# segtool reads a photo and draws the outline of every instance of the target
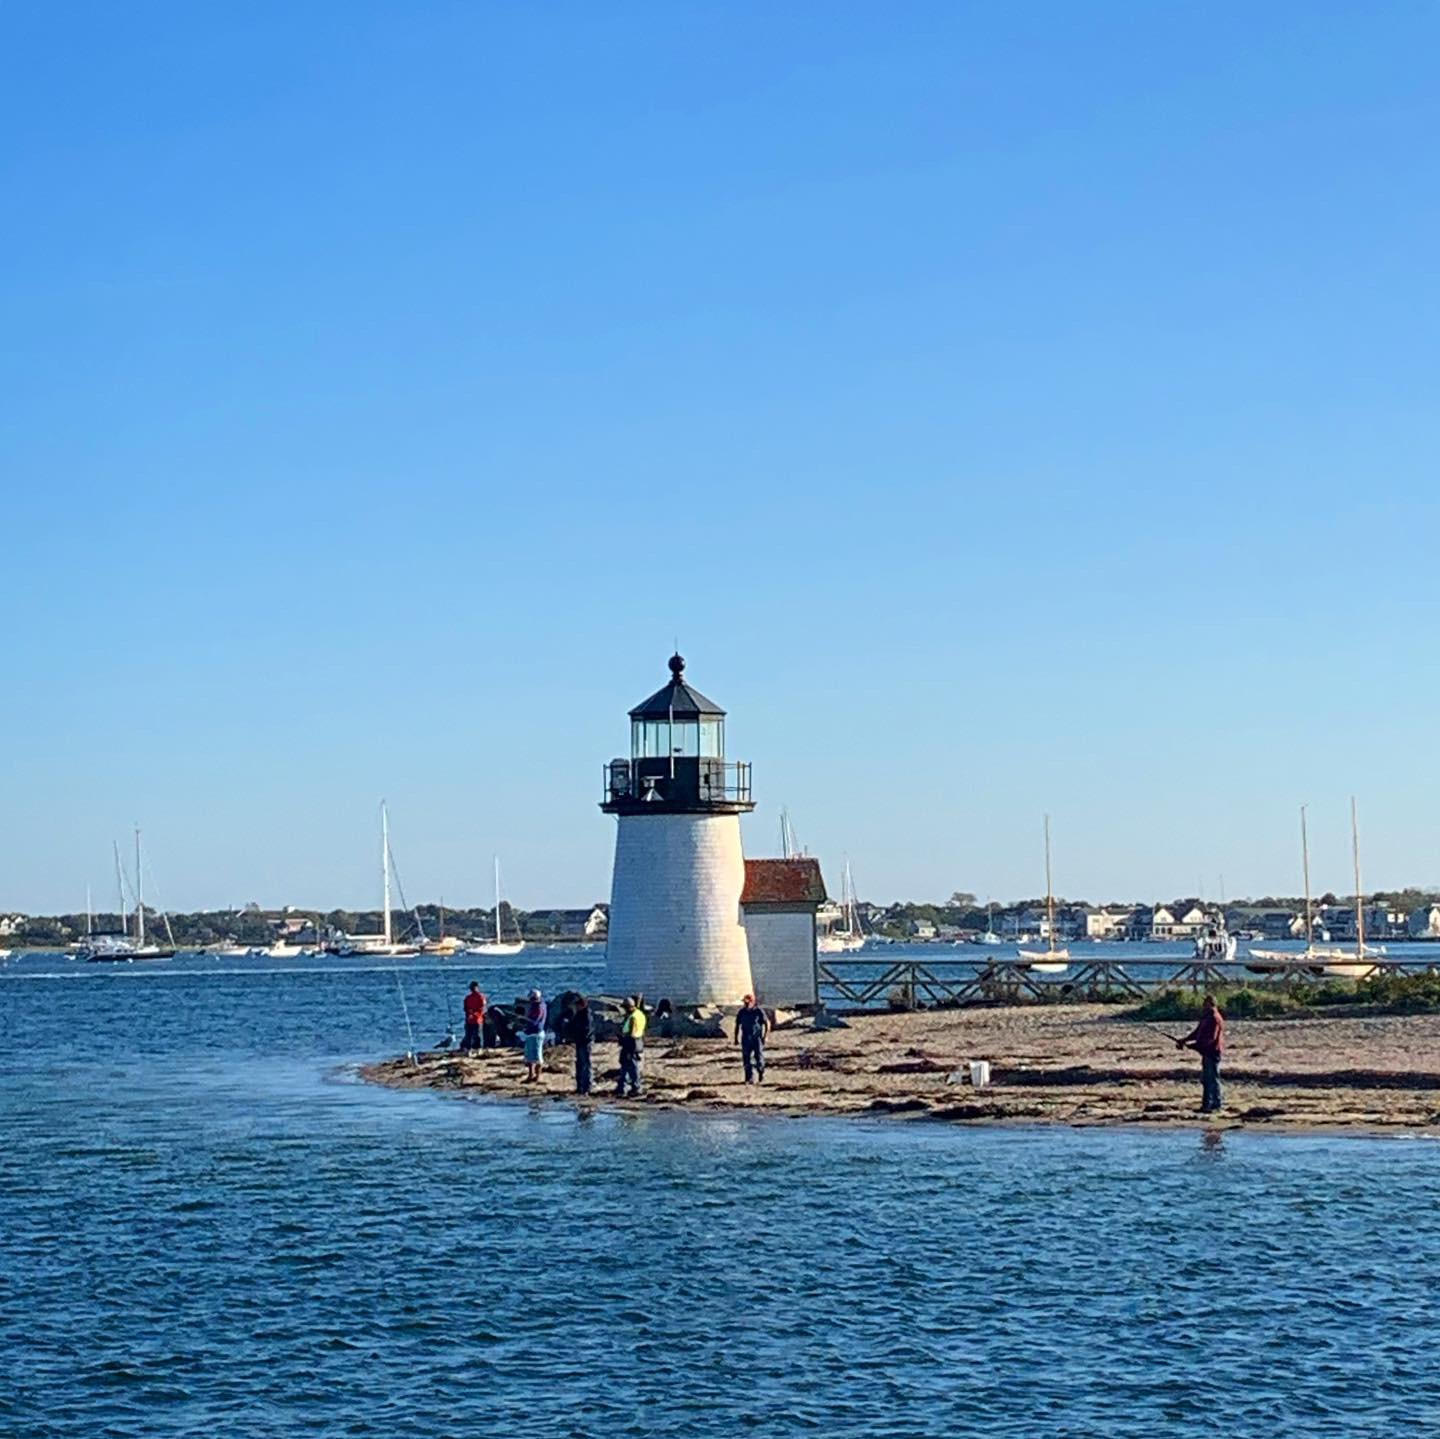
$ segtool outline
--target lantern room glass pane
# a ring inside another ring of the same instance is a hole
[[[632,722],[632,757],[637,759],[650,758],[666,758],[669,753],[669,725],[667,720],[638,720]]]
[[[671,728],[670,739],[670,752],[676,757],[696,757],[699,753],[699,724],[693,720],[684,721],[676,720]]]
[[[723,720],[716,718],[702,718],[700,722],[699,745],[699,753],[702,758],[722,758],[724,753],[723,730]]]

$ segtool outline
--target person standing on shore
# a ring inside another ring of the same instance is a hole
[[[547,1015],[547,1007],[541,991],[536,987],[530,991],[524,1022],[523,1041],[527,1071],[524,1082],[538,1082],[542,1074]]]
[[[464,1019],[464,1035],[460,1047],[462,1052],[484,1048],[484,1025],[487,1000],[485,994],[479,990],[477,982],[472,981],[463,1001]]]
[[[620,1067],[616,1097],[637,1096],[641,1093],[644,1037],[647,1022],[644,1010],[638,1006],[635,997],[627,997],[623,1003],[623,1015],[620,1031]]]
[[[1190,1034],[1176,1041],[1178,1048],[1193,1047],[1202,1057],[1202,1098],[1201,1113],[1219,1112],[1223,1103],[1223,1092],[1220,1077],[1220,1064],[1223,1051],[1225,1020],[1213,996],[1207,995],[1204,1000],[1200,1019]]]
[[[765,1067],[764,1052],[764,1040],[770,1029],[768,1018],[763,1008],[757,1005],[754,996],[746,994],[736,1017],[735,1032],[735,1043],[741,1047],[745,1083],[749,1084],[764,1080]]]
[[[570,1025],[570,1035],[575,1051],[575,1075],[576,1093],[580,1095],[590,1095],[592,1082],[592,1046],[594,1034],[593,1015],[584,996],[580,995],[571,1016]]]

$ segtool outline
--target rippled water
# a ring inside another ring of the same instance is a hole
[[[578,1434],[1081,1435],[1336,1435],[1417,1433],[1440,1420],[1440,1146],[1421,1141],[942,1128],[910,1124],[613,1114],[382,1091],[354,1082],[349,1066],[405,1045],[394,973],[353,966],[303,974],[258,961],[103,968],[29,957],[0,970],[0,1195],[0,1434],[22,1436]],[[404,971],[418,1039],[433,1040],[470,969]],[[484,978],[503,997],[530,978],[530,968]],[[533,971],[553,989],[586,972]]]

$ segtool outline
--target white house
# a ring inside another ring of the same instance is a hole
[[[757,999],[764,1006],[789,1006],[817,1003],[817,911],[825,901],[826,893],[818,861],[808,857],[784,859],[746,859],[745,882],[741,897],[741,913],[748,944],[750,966]]]

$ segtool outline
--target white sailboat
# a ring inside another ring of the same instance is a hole
[[[1387,953],[1383,946],[1367,946],[1365,941],[1364,902],[1361,872],[1356,801],[1352,795],[1351,800],[1352,841],[1352,856],[1355,890],[1356,943],[1353,952],[1338,950],[1340,958],[1325,963],[1324,972],[1327,976],[1347,978],[1362,978],[1374,971],[1375,961]]]
[[[1047,893],[1047,947],[1046,951],[1018,950],[1019,959],[1025,967],[1035,973],[1050,974],[1064,973],[1068,967],[1070,956],[1067,948],[1056,948],[1055,943],[1056,928],[1051,863],[1050,826],[1049,816],[1045,815],[1044,823],[1045,860]]]
[[[842,874],[841,917],[840,925],[817,937],[817,951],[821,953],[838,953],[859,951],[864,946],[866,939],[858,919],[854,886],[849,862],[847,858]]]
[[[143,860],[140,828],[137,824],[134,831],[135,849],[135,933],[132,941],[125,915],[123,871],[120,864],[118,844],[114,847],[120,898],[122,931],[120,935],[91,935],[78,957],[90,962],[123,962],[135,960],[166,959],[173,957],[176,950],[167,914],[162,913],[169,941],[169,948],[146,942],[143,890]]]
[[[1347,952],[1337,948],[1316,946],[1314,942],[1315,930],[1309,871],[1307,806],[1301,805],[1300,810],[1302,849],[1302,868],[1304,888],[1304,927],[1306,946],[1301,954],[1265,949],[1250,949],[1245,968],[1256,973],[1282,974],[1292,972],[1303,972],[1319,975],[1325,973],[1329,964],[1350,958]]]
[[[470,945],[467,952],[491,957],[513,956],[524,950],[524,939],[517,933],[514,940],[508,941],[503,937],[500,885],[500,868],[498,856],[494,860],[494,939]]]
[[[336,946],[335,952],[342,956],[402,957],[419,954],[418,944],[400,944],[395,941],[391,908],[391,891],[392,857],[389,839],[388,818],[388,806],[381,800],[382,898],[382,933],[373,935],[345,936]],[[263,952],[274,957],[288,957],[288,953],[300,954],[300,946],[289,946],[282,943],[270,946]]]
[[[993,902],[987,905],[987,930],[974,941],[981,945],[993,947],[1003,944],[1002,936],[993,930]]]

